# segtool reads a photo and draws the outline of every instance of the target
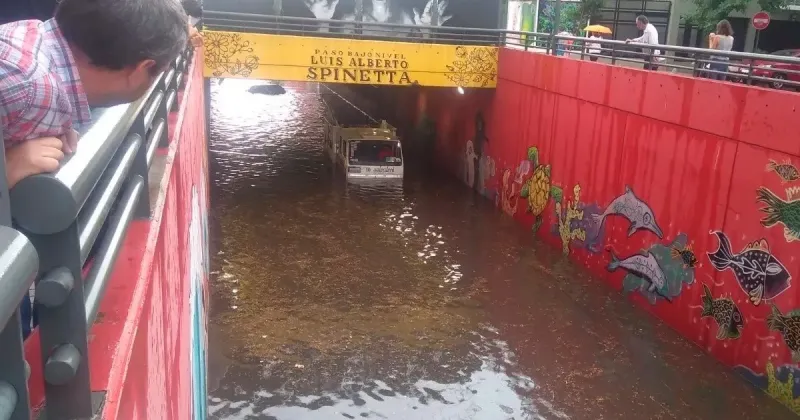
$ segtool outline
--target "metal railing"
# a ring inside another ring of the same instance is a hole
[[[4,326],[0,339],[0,419],[30,420],[31,412],[27,390],[19,311],[20,301],[31,285],[35,283],[35,296],[44,380],[46,417],[50,420],[61,419],[92,418],[97,414],[104,398],[104,392],[91,392],[88,355],[88,331],[94,321],[130,222],[134,219],[150,217],[148,173],[157,148],[168,146],[168,112],[177,108],[177,97],[194,50],[188,47],[158,78],[145,95],[135,102],[92,111],[93,120],[82,132],[77,150],[55,173],[35,175],[21,180],[6,194],[0,184],[0,316]],[[12,217],[15,229],[10,228]]]
[[[397,41],[424,43],[436,43],[478,45],[497,45],[503,42],[505,31],[477,28],[451,27],[349,21],[345,20],[331,20],[283,16],[211,11],[206,10],[203,16],[203,27],[212,30],[304,36]]]
[[[722,80],[750,84],[765,84],[777,88],[791,87],[796,88],[800,87],[800,58],[788,56],[725,51],[679,46],[661,45],[655,46],[621,41],[569,36],[555,36],[556,50],[549,50],[541,44],[547,45],[547,41],[535,38],[533,43],[521,45],[517,37],[512,36],[507,45],[513,48],[536,49],[583,60],[594,60],[614,65],[637,66],[649,65],[676,73],[698,77],[714,78],[715,75]]]
[[[778,88],[789,87],[800,87],[800,59],[786,56],[721,51],[691,47],[660,45],[655,50],[649,45],[621,41],[506,30],[474,28],[429,26],[334,20],[227,12],[205,11],[203,19],[204,28],[212,30],[317,37],[449,44],[460,45],[481,45],[505,47],[549,54],[563,55],[575,59],[600,61],[607,64],[629,66],[653,65],[677,73],[699,77],[717,76],[724,80],[751,84],[762,83]]]

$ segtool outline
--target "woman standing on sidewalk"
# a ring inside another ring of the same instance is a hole
[[[723,51],[731,51],[734,40],[732,27],[728,20],[721,20],[716,27],[716,32],[709,34],[709,49]],[[728,69],[729,57],[725,56],[712,54],[711,58],[709,78],[711,79],[723,81],[727,79],[727,74]]]

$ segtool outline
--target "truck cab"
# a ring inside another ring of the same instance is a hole
[[[327,153],[337,168],[342,170],[348,179],[403,179],[404,163],[401,143],[396,133],[396,128],[390,125],[387,121],[383,120],[376,124],[352,125],[343,125],[336,120],[330,107],[326,111],[326,129],[325,148]]]

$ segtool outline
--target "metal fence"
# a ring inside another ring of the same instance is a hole
[[[55,173],[37,175],[23,179],[8,193],[4,176],[0,190],[0,318],[5,326],[0,338],[0,419],[29,420],[31,415],[19,314],[20,301],[31,285],[35,283],[35,303],[39,321],[38,327],[42,358],[40,362],[44,376],[46,419],[92,418],[97,414],[104,398],[104,393],[91,391],[88,358],[88,331],[95,318],[131,219],[150,217],[148,172],[157,148],[168,145],[168,112],[177,108],[177,98],[194,51],[188,47],[156,81],[142,98],[132,103],[92,111],[93,122],[82,132],[78,149]]]
[[[574,59],[591,60],[613,65],[650,67],[696,77],[705,77],[751,84],[766,84],[776,88],[800,87],[800,59],[787,56],[718,51],[708,49],[677,46],[660,45],[654,49],[649,45],[622,41],[494,29],[422,26],[418,25],[365,23],[361,22],[240,13],[206,11],[203,16],[204,28],[212,30],[317,37],[449,44],[460,45],[484,45],[499,46],[541,53],[561,55]]]

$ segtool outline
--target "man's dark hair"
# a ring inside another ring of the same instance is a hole
[[[650,22],[649,21],[647,17],[643,15],[639,15],[638,17],[637,15],[636,21],[646,25]]]
[[[119,70],[133,66],[148,58],[155,62],[154,72],[162,71],[186,47],[188,39],[188,18],[179,2],[175,0],[62,0],[58,5],[55,12],[55,19],[64,37],[71,47],[78,49],[89,58],[92,65],[113,70]]]

